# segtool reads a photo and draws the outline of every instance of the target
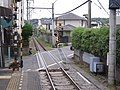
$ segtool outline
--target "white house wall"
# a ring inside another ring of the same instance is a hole
[[[3,1],[5,0],[1,0],[0,2],[0,6],[3,6]]]
[[[65,23],[65,25],[69,24],[74,26],[77,27],[86,27],[86,21],[81,22],[83,21],[81,20],[66,20]],[[83,26],[82,24],[83,22]]]
[[[87,21],[83,21],[83,27],[87,27]]]
[[[69,24],[75,26],[76,27],[80,27],[81,25],[80,26],[80,21],[67,20],[66,22],[65,20],[65,25]]]
[[[1,6],[9,8],[11,6],[12,2],[12,0],[0,0],[0,6]]]
[[[116,16],[116,24],[119,25],[120,25],[120,16]]]

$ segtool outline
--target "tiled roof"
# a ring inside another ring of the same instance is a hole
[[[52,22],[52,19],[50,18],[41,18],[41,23],[42,25],[46,25],[50,24],[51,26]]]
[[[77,15],[72,13],[67,13],[69,14],[64,14],[58,17],[56,17],[56,19],[63,20],[87,20],[83,17],[81,17]]]
[[[75,26],[68,24],[62,27],[64,31],[71,31],[75,28],[77,28]]]

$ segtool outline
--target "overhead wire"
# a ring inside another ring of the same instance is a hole
[[[86,1],[80,5],[69,11],[62,14],[66,14],[71,12],[77,9],[85,4],[89,1],[91,0],[88,0]]]
[[[92,1],[97,7],[101,9],[101,7],[94,2]]]
[[[109,14],[105,8],[103,7],[102,3],[98,0],[97,0],[103,10],[109,15]]]

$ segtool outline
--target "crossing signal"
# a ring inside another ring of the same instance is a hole
[[[109,0],[109,9],[119,9],[120,7],[120,0]]]

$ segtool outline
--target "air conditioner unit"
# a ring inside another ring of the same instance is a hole
[[[93,68],[94,66],[93,71],[96,73],[102,73],[104,70],[104,64],[101,62],[94,62],[94,64]]]
[[[100,62],[100,58],[98,57],[90,57],[90,61],[89,59],[90,63],[90,71],[93,72],[94,72],[94,62]]]

